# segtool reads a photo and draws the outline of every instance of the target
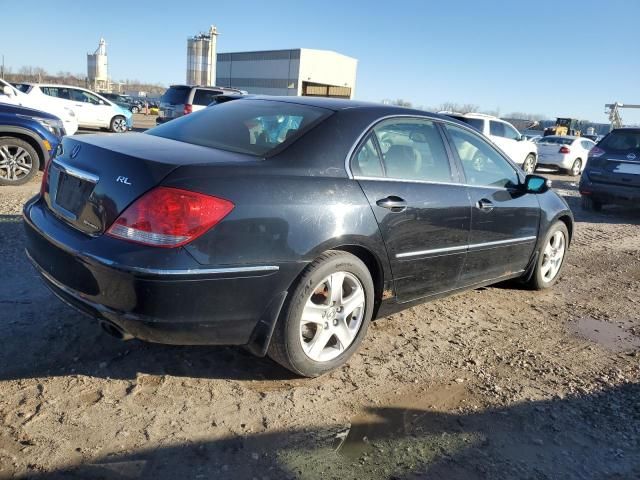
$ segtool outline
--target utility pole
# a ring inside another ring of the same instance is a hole
[[[2,56],[2,62],[0,70],[0,78],[4,78],[4,69],[5,71],[4,64],[4,53]]]

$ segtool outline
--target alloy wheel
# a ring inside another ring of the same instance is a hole
[[[550,282],[557,276],[562,264],[566,249],[566,241],[564,233],[561,231],[556,231],[549,239],[543,253],[543,258],[541,266],[541,274],[545,282]]]
[[[535,168],[535,158],[530,155],[526,157],[523,167],[524,172],[527,174],[531,174],[534,172]]]
[[[362,285],[356,276],[350,273],[340,271],[332,274],[327,277],[316,286],[306,302],[300,320],[300,340],[304,353],[311,359],[318,362],[324,362],[332,360],[348,349],[355,339],[362,325],[365,312],[365,293]]]
[[[577,159],[574,163],[571,170],[571,174],[574,176],[576,176],[580,174],[581,169],[582,165],[582,161],[579,159]]]
[[[0,146],[0,178],[6,180],[13,182],[18,181],[28,175],[31,171],[33,167],[33,160],[27,150],[19,146],[5,145]]]
[[[126,132],[127,128],[126,121],[124,118],[118,117],[120,118],[116,118],[113,122],[113,127],[114,131],[118,133],[122,133]]]

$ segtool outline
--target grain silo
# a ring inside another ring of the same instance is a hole
[[[88,80],[92,89],[96,91],[107,91],[109,88],[108,69],[108,65],[106,47],[106,41],[101,37],[98,47],[93,54],[87,54],[87,68]]]
[[[216,27],[212,25],[208,34],[200,34],[188,39],[187,44],[187,68],[186,83],[189,85],[200,85],[205,86],[214,85],[216,80],[216,51],[217,37],[218,33]]]

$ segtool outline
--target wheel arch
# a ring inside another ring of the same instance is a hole
[[[558,221],[562,221],[565,225],[569,234],[569,244],[571,244],[573,236],[573,226],[574,228],[573,222],[574,224],[572,217],[566,213],[561,213],[557,218]]]
[[[36,136],[27,130],[16,128],[0,129],[0,137],[13,137],[25,141],[31,145],[39,156],[39,169],[42,170],[48,158],[48,154],[41,142]]]

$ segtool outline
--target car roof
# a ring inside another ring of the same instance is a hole
[[[362,101],[322,97],[296,96],[278,96],[256,95],[248,95],[238,99],[242,101],[259,100],[264,100],[273,101],[318,107],[336,111],[351,109],[366,109],[377,110],[381,109],[388,110],[389,115],[403,115],[429,117],[436,119],[453,120],[448,116],[426,111],[386,104]],[[463,122],[453,119],[457,123],[466,126]]]
[[[35,117],[51,119],[58,119],[58,117],[50,113],[43,111],[22,106],[2,103],[0,101],[0,113],[7,113],[16,114]]]

